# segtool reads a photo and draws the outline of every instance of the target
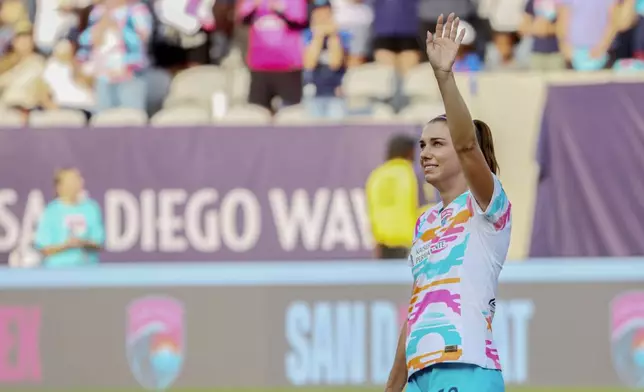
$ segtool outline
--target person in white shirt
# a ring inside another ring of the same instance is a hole
[[[364,63],[368,52],[371,39],[371,25],[374,19],[373,8],[363,0],[330,0],[334,14],[334,18],[339,29],[350,33],[350,40],[348,56],[346,63],[348,67],[356,66]]]
[[[52,56],[48,59],[42,76],[45,88],[43,100],[43,105],[45,109],[67,108],[72,109],[81,110],[87,113],[91,113],[95,105],[93,92],[90,86],[88,79],[81,74],[75,65],[72,43],[67,40],[62,40],[54,47]]]
[[[78,27],[79,21],[79,17],[73,10],[90,6],[93,0],[36,0],[35,9],[34,34],[34,42],[39,51],[48,54],[52,53],[54,47],[59,40],[68,36],[72,29]]]

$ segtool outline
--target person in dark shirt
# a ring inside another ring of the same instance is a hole
[[[559,50],[558,40],[556,34],[556,0],[529,0],[526,4],[524,16],[520,29],[520,33],[524,38],[529,36],[533,38],[533,45],[530,65],[533,70],[546,71],[564,69],[566,64],[564,57]]]
[[[396,67],[399,73],[404,74],[419,63],[421,56],[420,49],[421,47],[417,35],[420,24],[417,8],[418,0],[374,0],[374,22],[373,26],[374,34],[374,57],[376,62]]]
[[[346,61],[349,48],[350,37],[348,33],[338,29],[334,21],[331,6],[328,0],[315,0],[311,16],[311,27],[304,32],[305,49],[304,56],[304,78],[307,92],[306,105],[310,114],[315,117],[341,118],[345,115],[344,103],[340,89],[346,68]]]

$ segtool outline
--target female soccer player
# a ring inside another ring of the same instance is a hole
[[[407,382],[407,392],[503,392],[504,386],[499,360],[492,336],[492,327],[498,278],[508,251],[511,230],[510,203],[496,175],[498,170],[490,130],[482,121],[473,121],[457,87],[452,69],[464,32],[457,35],[459,21],[452,13],[444,24],[442,15],[438,20],[435,34],[427,33],[427,53],[443,98],[446,114],[431,120],[424,129],[420,140],[421,162],[426,181],[439,190],[442,201],[421,215],[416,224],[414,240],[409,257],[414,283],[407,321],[402,329],[395,360],[387,385],[387,392],[401,392]]]

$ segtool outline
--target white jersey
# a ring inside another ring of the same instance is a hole
[[[494,193],[486,211],[482,211],[468,190],[445,207],[440,203],[426,211],[417,221],[414,240],[409,258],[414,278],[414,288],[409,309],[406,354],[409,377],[415,372],[437,363],[467,363],[490,369],[501,369],[497,352],[492,337],[492,321],[494,314],[498,278],[506,257],[509,246],[511,227],[511,205],[498,179],[494,176]]]

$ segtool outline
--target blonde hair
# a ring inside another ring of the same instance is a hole
[[[78,170],[74,167],[63,167],[65,168],[60,168],[55,170],[54,175],[54,192],[57,197],[61,196],[58,193],[58,188],[62,180],[64,175],[73,171],[74,171]]]

